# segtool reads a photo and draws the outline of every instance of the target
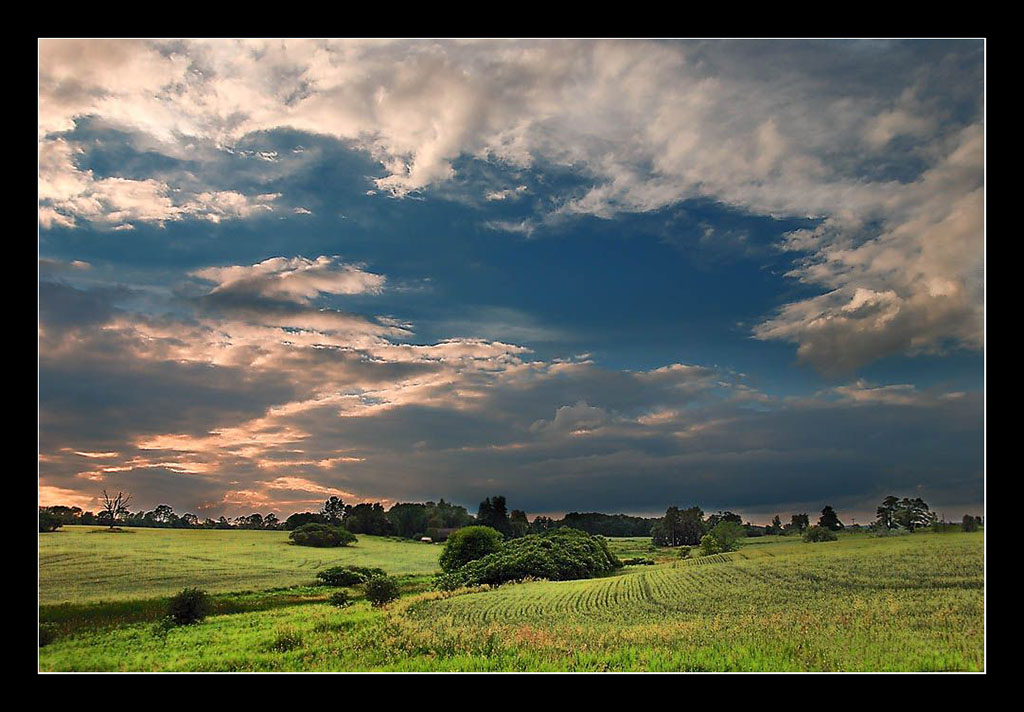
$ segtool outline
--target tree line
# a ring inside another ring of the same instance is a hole
[[[465,507],[447,502],[399,503],[386,509],[381,502],[348,504],[336,496],[329,497],[318,510],[294,513],[281,522],[274,513],[201,519],[193,513],[177,514],[170,505],[162,504],[151,510],[130,511],[131,495],[119,492],[111,497],[104,489],[100,512],[84,511],[79,507],[59,505],[39,508],[40,531],[52,531],[65,524],[191,529],[290,530],[312,523],[343,527],[351,533],[444,541],[455,530],[472,524],[489,526],[511,539],[561,528],[572,528],[591,534],[613,537],[651,537],[654,544],[661,546],[695,546],[722,522],[733,523],[744,536],[803,534],[811,527],[808,513],[793,513],[785,524],[777,513],[769,525],[761,526],[742,521],[741,516],[727,510],[706,515],[698,505],[683,509],[671,505],[662,518],[648,518],[619,514],[569,512],[559,519],[541,515],[530,519],[524,510],[508,508],[506,497],[500,495],[484,498],[474,516]],[[910,530],[941,525],[923,500],[890,496],[883,499],[871,528],[888,530]],[[834,532],[847,528],[832,507],[827,504],[821,511],[817,526]],[[960,528],[975,532],[982,524],[981,518],[965,514]]]
[[[847,528],[831,505],[826,505],[821,511],[817,524],[812,527],[808,513],[791,513],[789,522],[783,523],[780,515],[776,514],[768,526],[760,526],[743,522],[740,516],[731,512],[719,512],[705,517],[699,505],[684,509],[674,506],[668,508],[664,517],[655,521],[651,530],[652,542],[660,546],[696,546],[723,521],[732,523],[748,537],[771,535],[802,535],[815,528],[836,533]],[[965,514],[959,525],[939,521],[937,516],[921,498],[902,498],[887,496],[876,510],[876,518],[867,528],[875,531],[890,532],[898,529],[911,533],[920,528],[931,528],[937,531],[977,531],[983,524],[981,517]]]

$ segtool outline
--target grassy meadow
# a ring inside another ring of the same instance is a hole
[[[288,531],[230,530],[184,530],[136,528],[113,534],[102,527],[68,526],[39,537],[39,595],[41,604],[113,601],[172,595],[185,587],[198,585],[210,592],[254,591],[311,583],[320,568],[347,564],[381,567],[391,575],[430,575],[436,570],[441,547],[385,537],[360,536],[357,544],[349,547],[331,548],[297,547],[288,542]]]
[[[427,590],[425,574],[434,570],[440,547],[364,536],[352,550],[307,550],[287,545],[281,532],[140,530],[126,535],[94,535],[84,530],[40,536],[40,619],[61,625],[59,639],[40,649],[40,670],[783,670],[984,670],[984,533],[917,534],[882,538],[846,533],[836,542],[809,544],[792,537],[750,539],[737,553],[681,559],[671,550],[650,551],[649,539],[611,539],[618,556],[649,556],[659,562],[652,566],[629,566],[606,578],[559,582],[540,581],[443,593]],[[313,585],[316,568],[339,561],[358,562],[401,574],[406,595],[383,610],[371,609],[364,600],[341,610],[324,603],[330,590]],[[215,591],[215,613],[200,624],[167,630],[153,624],[161,610],[156,591],[171,592],[192,584]]]

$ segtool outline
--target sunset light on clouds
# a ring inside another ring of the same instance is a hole
[[[984,43],[979,41],[43,40],[39,41],[39,503],[94,507],[102,489],[132,491],[137,509],[165,504],[204,516],[302,512],[336,493],[348,502],[454,501],[471,509],[495,493],[532,515],[574,510],[655,514],[672,504],[731,509],[760,522],[779,512],[819,510],[824,503],[865,520],[887,493],[924,497],[936,511],[981,511],[984,485]]]

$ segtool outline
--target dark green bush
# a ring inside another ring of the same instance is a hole
[[[42,647],[51,643],[57,638],[58,631],[58,627],[55,623],[49,622],[39,623],[39,647]]]
[[[625,566],[630,565],[655,565],[655,560],[645,557],[634,557],[627,559],[623,559],[621,563]]]
[[[289,537],[296,545],[319,547],[331,547],[346,546],[357,541],[356,537],[346,529],[318,523],[310,523],[298,527],[290,532]]]
[[[347,592],[343,591],[337,591],[332,593],[329,599],[329,603],[334,606],[341,608],[351,605],[352,601]]]
[[[434,581],[434,586],[437,590],[446,591],[451,591],[459,588],[465,585],[463,578],[458,571],[453,572],[443,572],[435,576]]]
[[[705,555],[734,551],[738,548],[740,539],[746,535],[742,526],[732,521],[722,520],[714,528],[701,538],[700,545],[701,553]]]
[[[209,596],[205,591],[197,588],[186,588],[172,598],[169,603],[167,617],[174,625],[189,625],[200,621],[209,614],[211,607]]]
[[[439,561],[442,570],[446,572],[456,571],[468,562],[479,559],[498,550],[501,546],[503,541],[503,535],[495,529],[487,526],[472,526],[459,529],[449,535]]]
[[[325,585],[335,587],[360,585],[371,577],[386,575],[385,570],[378,568],[354,566],[350,565],[327,568],[317,573],[317,578]]]
[[[836,541],[838,537],[836,533],[825,527],[816,525],[811,527],[804,533],[803,538],[804,542],[817,542]]]
[[[39,532],[42,533],[55,531],[63,525],[63,520],[58,516],[48,512],[40,512],[38,516],[39,518]]]
[[[364,588],[367,598],[374,607],[381,607],[395,600],[399,597],[400,591],[397,580],[389,576],[377,576],[365,581]]]
[[[569,528],[560,528],[539,534],[530,535],[507,542],[498,551],[467,563],[453,573],[453,580],[443,582],[450,586],[456,583],[460,585],[498,584],[529,578],[559,580],[589,578],[607,573],[622,566],[622,562],[610,552],[604,538]]]
[[[677,554],[679,558],[688,558],[690,554],[691,550],[691,546],[679,546],[678,549],[678,554]]]

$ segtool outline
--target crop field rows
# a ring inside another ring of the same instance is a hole
[[[595,620],[604,619],[648,621],[652,616],[679,615],[725,615],[785,605],[787,601],[802,601],[809,608],[837,600],[852,600],[881,591],[893,593],[943,589],[981,590],[982,562],[965,556],[958,545],[929,550],[926,555],[908,550],[910,542],[888,542],[890,551],[869,540],[862,545],[832,550],[821,546],[792,548],[774,554],[762,548],[683,560],[664,566],[633,568],[613,577],[581,581],[535,582],[414,606],[416,615],[443,618],[453,624],[476,624],[517,620]],[[912,575],[892,580],[891,570],[911,570]],[[814,558],[813,568],[806,565],[809,556]]]
[[[385,610],[371,609],[364,600],[340,610],[314,599],[327,595],[317,590],[268,592],[266,602],[241,596],[225,600],[238,612],[213,615],[201,624],[162,632],[151,623],[103,623],[101,606],[96,606],[95,621],[40,649],[41,670],[881,670],[984,670],[984,534],[969,534],[923,534],[886,538],[847,534],[835,542],[808,545],[794,538],[748,544],[735,553],[683,560],[661,551],[664,563],[652,566],[631,566],[604,578],[567,581],[536,581],[454,594],[412,593]],[[375,554],[379,566],[437,567],[416,557],[435,554],[440,548],[367,539],[365,555]],[[294,577],[314,563],[317,556],[291,559]],[[268,604],[287,594],[295,603]],[[123,606],[142,605],[143,601],[125,600]]]

